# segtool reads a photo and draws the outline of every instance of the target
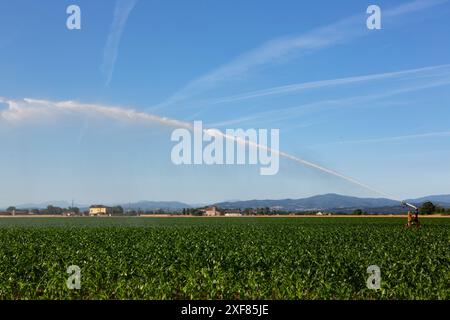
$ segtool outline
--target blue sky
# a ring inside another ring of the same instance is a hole
[[[337,171],[399,198],[450,193],[450,107],[450,1],[350,1],[331,3],[327,1],[147,1],[139,0],[97,1],[26,1],[0,2],[0,178],[0,206],[24,203],[74,199],[78,203],[114,203],[144,200],[176,200],[191,203],[206,203],[231,199],[296,198],[331,192],[351,195],[375,197],[379,195],[335,177],[285,159],[281,160],[279,173],[274,176],[260,176],[258,166],[175,166],[170,159],[172,128],[164,124],[120,119],[120,110],[129,110],[184,121],[202,120],[205,125],[217,128],[280,128],[280,150]],[[371,4],[380,5],[382,12],[382,30],[368,30],[366,8]],[[81,30],[68,30],[66,9],[71,3],[81,7]]]

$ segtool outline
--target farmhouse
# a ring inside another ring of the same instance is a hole
[[[202,210],[203,214],[203,215],[208,216],[221,216],[222,214],[222,212],[216,206],[212,206]]]
[[[112,209],[109,207],[101,205],[94,205],[89,207],[89,216],[110,216],[112,212]]]
[[[237,217],[242,216],[242,214],[240,210],[224,210],[224,215],[227,217]]]
[[[228,209],[222,210],[220,209],[216,206],[211,206],[201,210],[204,216],[216,216],[235,217],[242,216],[242,214],[240,210],[232,210]]]
[[[318,212],[317,211],[316,216],[331,216],[331,213],[322,212]]]

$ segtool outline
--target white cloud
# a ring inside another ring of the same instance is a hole
[[[254,122],[260,119],[264,120],[267,123],[291,119],[308,113],[341,108],[346,108],[355,106],[367,106],[369,102],[371,102],[387,98],[412,92],[450,85],[450,75],[437,73],[434,77],[430,75],[426,76],[434,80],[428,82],[395,89],[385,90],[379,93],[360,95],[342,98],[330,99],[326,99],[308,103],[298,106],[255,113],[251,115],[238,118],[225,120],[212,125],[219,127],[226,125],[233,125],[251,122],[254,126]]]
[[[131,12],[135,6],[138,0],[117,0],[116,2],[113,21],[110,30],[105,47],[104,46],[103,61],[101,66],[101,70],[105,77],[105,85],[108,86],[112,78],[113,73],[115,64],[117,59],[120,42],[126,23]]]
[[[383,16],[386,17],[394,17],[402,15],[413,12],[415,12],[426,9],[430,7],[443,4],[448,2],[448,0],[416,0],[406,3],[402,4],[385,12],[383,10]]]
[[[448,74],[450,70],[450,64],[443,65],[421,68],[385,73],[367,75],[317,81],[280,86],[245,93],[233,96],[220,98],[210,102],[207,104],[215,104],[238,101],[268,96],[284,94],[306,90],[350,84],[377,80],[381,80],[406,76],[411,76],[417,74],[421,75],[422,74],[433,76],[439,75],[443,71]]]
[[[312,31],[301,35],[277,38],[269,41],[256,48],[245,53],[232,60],[232,61],[190,82],[180,90],[174,94],[168,99],[154,108],[157,109],[185,100],[210,88],[226,80],[231,79],[246,73],[257,67],[267,65],[289,56],[296,56],[302,53],[316,50],[347,41],[353,38],[368,34],[365,28],[365,24],[361,24],[361,16],[359,15],[342,20],[338,22]],[[416,0],[383,11],[384,19],[397,18],[404,15],[421,10],[447,2],[449,0]]]
[[[355,140],[351,140],[339,141],[334,143],[324,144],[319,145],[321,146],[339,145],[346,144],[371,144],[376,143],[393,142],[397,142],[414,140],[432,138],[450,137],[450,131],[442,131],[440,132],[430,132],[417,134],[403,135],[386,137],[367,139]]]

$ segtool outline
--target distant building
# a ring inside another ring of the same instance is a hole
[[[332,214],[331,213],[321,212],[317,212],[316,215],[319,216],[331,216]]]
[[[239,217],[243,215],[239,212],[234,212],[236,213],[225,213],[224,215],[227,217]]]
[[[222,212],[216,206],[212,206],[202,210],[203,214],[203,215],[208,216],[221,216],[222,214]]]
[[[14,210],[10,211],[1,212],[1,215],[8,215],[13,216],[20,215],[18,216],[27,215],[31,214],[31,211],[29,210],[24,210],[12,209]]]
[[[89,216],[110,216],[112,212],[112,208],[106,206],[100,205],[94,205],[89,208]]]
[[[242,212],[239,210],[224,210],[223,214],[225,215],[223,216],[230,217],[237,217],[242,216]]]

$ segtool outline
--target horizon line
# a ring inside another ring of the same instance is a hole
[[[114,203],[98,201],[93,204],[80,204],[74,203],[74,206],[83,208],[95,205],[122,206],[132,205],[143,202],[148,202],[152,203],[159,202],[163,203],[176,202],[188,205],[191,207],[198,207],[224,203],[246,202],[253,201],[274,201],[297,200],[309,199],[310,198],[330,195],[344,197],[362,199],[373,199],[388,200],[394,202],[399,202],[395,200],[383,197],[358,196],[335,193],[325,193],[321,194],[315,194],[313,195],[295,198],[260,198],[246,199],[232,200],[210,201],[202,203],[189,203],[177,200],[143,200],[126,202]],[[59,202],[67,202],[68,204],[72,201],[60,200],[56,200],[54,201],[44,201],[40,203],[28,203],[13,205],[9,205],[16,208],[21,207],[24,209],[38,209],[32,206],[53,205],[52,202],[56,203]],[[409,196],[406,200],[416,200],[429,197],[444,196],[450,196],[450,193],[441,193],[437,194],[431,194],[424,196],[410,198]],[[10,206],[1,206],[0,211],[7,208]]]

